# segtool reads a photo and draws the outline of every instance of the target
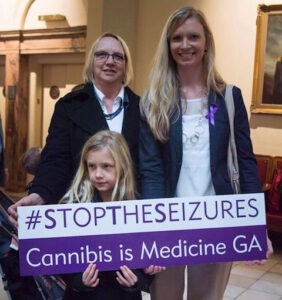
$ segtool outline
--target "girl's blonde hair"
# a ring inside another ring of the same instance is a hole
[[[184,7],[176,11],[170,16],[165,25],[163,30],[155,56],[150,76],[149,84],[148,88],[141,99],[140,106],[142,115],[146,117],[149,125],[154,136],[159,141],[164,142],[168,139],[170,122],[171,117],[175,115],[177,119],[180,113],[179,102],[179,83],[178,79],[177,68],[170,51],[170,40],[172,35],[178,27],[182,25],[188,18],[195,18],[200,22],[203,27],[206,40],[206,51],[203,60],[204,74],[203,74],[206,87],[208,93],[212,90],[222,95],[225,87],[225,83],[215,68],[215,49],[213,35],[202,12],[191,7]]]
[[[110,33],[106,32],[96,39],[96,40],[93,44],[90,50],[84,67],[83,76],[85,83],[90,82],[94,82],[95,78],[94,77],[94,54],[96,51],[98,43],[104,38],[106,37],[110,37],[115,39],[120,42],[121,45],[123,49],[125,57],[125,65],[126,63],[124,78],[123,83],[126,87],[127,86],[133,81],[133,70],[132,61],[129,49],[127,45],[123,39],[119,36],[113,33]]]
[[[90,182],[87,163],[87,158],[90,151],[98,151],[107,148],[110,152],[114,161],[116,173],[116,181],[112,195],[112,201],[126,200],[135,199],[135,185],[134,180],[133,165],[129,150],[127,143],[122,135],[116,132],[105,130],[97,133],[87,140],[83,147],[79,167],[69,190],[63,198],[62,197],[61,203],[82,203],[91,202],[96,192],[97,192]]]

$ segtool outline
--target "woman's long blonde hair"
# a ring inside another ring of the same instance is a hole
[[[135,199],[135,186],[133,169],[133,165],[129,150],[127,143],[122,135],[116,132],[105,130],[97,133],[87,140],[82,150],[80,162],[78,169],[71,186],[69,190],[62,199],[60,203],[82,203],[91,202],[96,192],[91,183],[89,178],[87,162],[87,158],[90,151],[97,151],[106,148],[110,151],[114,161],[116,173],[116,181],[112,195],[112,201],[126,200]]]
[[[168,140],[170,121],[171,117],[175,114],[177,119],[180,113],[179,104],[179,83],[176,65],[172,57],[170,50],[170,40],[172,35],[178,27],[182,25],[188,18],[196,18],[202,25],[204,30],[206,41],[206,52],[203,59],[204,74],[203,74],[207,92],[214,91],[222,95],[225,87],[225,83],[215,68],[215,49],[213,35],[202,12],[191,7],[184,7],[176,11],[170,16],[165,25],[163,30],[155,56],[150,76],[149,84],[148,88],[141,99],[140,106],[142,115],[146,117],[149,125],[154,136],[159,141],[164,142]]]

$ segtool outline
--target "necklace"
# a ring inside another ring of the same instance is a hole
[[[200,136],[203,134],[204,130],[202,122],[203,124],[203,118],[202,114],[200,118],[199,118],[197,123],[194,128],[194,132],[193,134],[189,136],[188,133],[183,130],[183,143],[186,144],[189,142],[190,142],[190,144],[195,145],[199,142]]]
[[[123,108],[122,101],[120,101],[120,104],[118,108],[115,112],[109,114],[105,114],[104,112],[104,116],[106,120],[111,120],[117,116],[122,110]]]
[[[201,98],[200,101],[200,109],[199,106],[199,100],[194,101],[193,100],[189,100],[189,101],[193,101],[193,103],[189,102],[190,109],[189,110],[189,115],[198,114],[200,110],[200,116],[196,122],[196,123],[193,128],[193,133],[188,133],[187,129],[188,128],[183,125],[183,133],[182,131],[183,139],[183,144],[186,145],[189,143],[194,146],[195,145],[199,142],[201,136],[204,132],[205,130],[204,125],[205,117],[204,119],[205,113],[207,109],[207,98]],[[185,102],[186,106],[186,110],[184,112],[188,111],[187,110],[187,102]]]
[[[104,116],[106,120],[111,120],[115,118],[115,117],[121,113],[122,109],[126,110],[128,106],[128,102],[129,102],[127,94],[125,94],[123,100],[120,100],[120,104],[118,108],[115,112],[108,114],[104,113]]]

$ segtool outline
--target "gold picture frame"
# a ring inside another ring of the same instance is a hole
[[[282,4],[280,5],[259,5],[258,8],[257,25],[255,58],[253,82],[253,88],[251,109],[251,113],[282,114],[282,35]]]

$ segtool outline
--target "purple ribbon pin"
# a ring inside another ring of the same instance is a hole
[[[210,110],[208,111],[210,111],[205,117],[205,118],[210,120],[210,122],[214,127],[215,123],[214,116],[218,109],[218,105],[216,104],[211,104],[210,106]]]

